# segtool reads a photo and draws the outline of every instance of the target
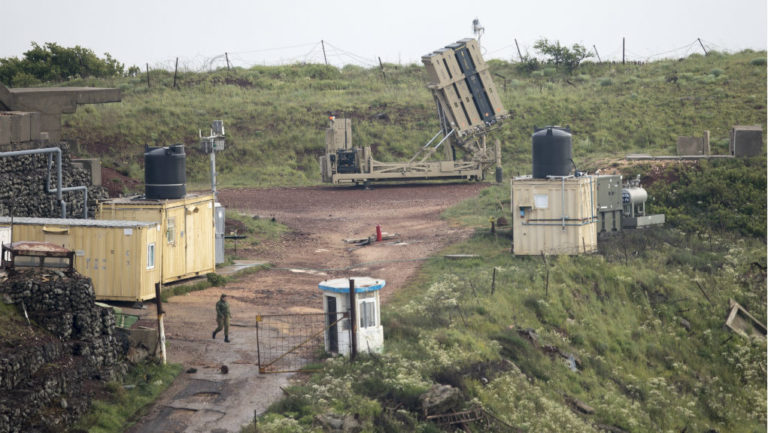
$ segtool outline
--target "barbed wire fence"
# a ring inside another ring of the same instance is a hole
[[[338,67],[353,65],[367,68],[382,67],[378,56],[368,56],[353,52],[328,41],[317,41],[287,46],[271,47],[242,51],[224,52],[208,56],[199,55],[186,58],[168,58],[149,63],[149,69],[154,70],[174,71],[178,60],[178,72],[208,72],[226,68],[251,68],[255,66],[275,66],[297,64],[326,64]],[[622,63],[622,58],[625,63],[640,64],[667,58],[683,58],[698,52],[704,54],[709,51],[728,52],[728,50],[712,42],[697,38],[688,44],[653,54],[642,54],[631,49],[618,48],[598,56],[597,48],[594,44],[589,51],[594,57],[590,60],[597,63]],[[484,52],[487,59],[496,58],[513,62],[519,61],[515,43]],[[533,45],[521,44],[527,57]]]

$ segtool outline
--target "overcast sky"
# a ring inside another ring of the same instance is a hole
[[[134,65],[172,68],[176,56],[183,67],[198,68],[207,63],[222,67],[226,51],[235,66],[324,61],[320,41],[324,39],[328,62],[337,65],[347,64],[375,65],[380,57],[385,63],[419,63],[421,56],[459,39],[473,36],[472,21],[476,17],[485,29],[481,42],[486,58],[512,59],[517,57],[515,38],[523,51],[534,55],[533,44],[542,37],[569,45],[579,43],[591,49],[595,46],[602,60],[621,60],[622,38],[626,38],[627,57],[631,60],[645,60],[661,57],[681,57],[702,50],[697,41],[700,37],[707,48],[734,52],[747,49],[766,50],[766,0],[552,0],[522,1],[431,0],[341,1],[301,0],[122,0],[0,0],[3,19],[0,57],[21,57],[31,46],[31,42],[54,42],[67,47],[78,45],[91,49],[99,55],[107,52],[127,66]]]

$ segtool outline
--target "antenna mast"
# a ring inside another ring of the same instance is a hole
[[[485,27],[481,26],[478,18],[475,18],[472,23],[473,28],[473,32],[478,42],[478,45],[481,45],[480,41],[485,31]]]

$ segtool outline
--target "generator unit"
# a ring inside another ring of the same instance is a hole
[[[326,152],[319,160],[323,182],[335,184],[353,183],[364,184],[373,181],[444,179],[480,180],[485,178],[486,171],[496,165],[496,181],[501,182],[501,158],[500,145],[497,140],[492,150],[486,143],[487,134],[510,116],[503,107],[487,66],[481,55],[477,41],[473,39],[464,39],[422,57],[430,81],[428,85],[436,104],[440,130],[406,162],[382,162],[374,160],[370,146],[354,147],[352,143],[351,119],[331,117],[326,134]]]
[[[665,214],[646,215],[645,204],[648,197],[647,191],[640,186],[640,176],[638,175],[636,179],[630,181],[622,188],[622,227],[630,229],[642,228],[655,225],[660,225],[665,223]]]

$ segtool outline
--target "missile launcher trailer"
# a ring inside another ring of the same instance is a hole
[[[352,146],[351,120],[331,117],[329,127],[326,131],[326,153],[319,158],[323,182],[335,184],[353,183],[364,184],[374,181],[444,179],[482,180],[486,171],[496,164],[496,181],[501,182],[500,145],[497,141],[493,149],[486,145],[486,135],[509,116],[502,104],[491,77],[488,67],[481,56],[477,42],[473,39],[465,39],[422,57],[430,81],[428,85],[436,104],[440,130],[406,162],[382,162],[374,160],[370,146],[358,147]],[[443,155],[439,161],[432,158],[441,147]],[[457,159],[457,152],[463,156]]]

